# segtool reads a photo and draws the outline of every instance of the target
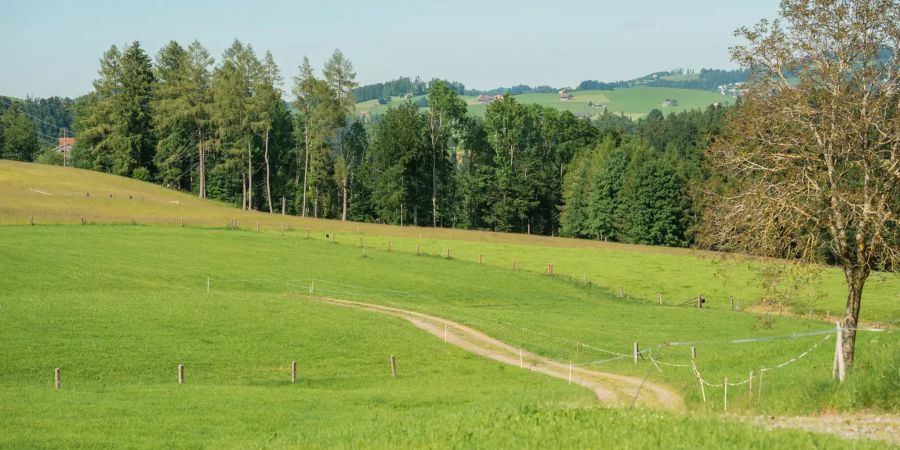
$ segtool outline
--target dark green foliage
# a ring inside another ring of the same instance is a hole
[[[18,110],[18,105],[14,103],[0,116],[0,158],[17,160],[22,161],[32,161],[39,150],[39,146],[36,127],[27,117]]]

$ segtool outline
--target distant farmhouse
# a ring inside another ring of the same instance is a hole
[[[678,106],[678,104],[677,100],[673,99],[665,99],[662,103],[661,107],[671,107]]]
[[[495,101],[499,101],[503,99],[503,95],[499,94],[492,96],[491,96],[483,94],[476,98],[476,100],[480,103],[491,103]]]
[[[65,154],[69,154],[74,146],[75,142],[75,137],[62,137],[58,139],[58,146],[54,148],[54,151]]]
[[[565,89],[561,89],[560,91],[559,89],[559,97],[560,101],[566,102],[570,101],[574,99],[574,96],[571,94]]]

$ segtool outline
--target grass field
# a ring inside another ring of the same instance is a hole
[[[193,225],[224,227],[236,220],[243,229],[255,229],[257,221],[262,231],[279,234],[283,223],[291,236],[305,236],[306,229],[321,238],[326,234],[337,234],[337,242],[358,244],[361,236],[368,247],[385,249],[389,240],[394,251],[415,254],[417,245],[422,253],[440,255],[448,248],[453,258],[508,269],[515,258],[517,270],[542,273],[551,262],[556,275],[582,281],[586,274],[592,286],[611,292],[622,290],[627,298],[656,303],[658,293],[667,305],[684,304],[702,293],[711,309],[729,309],[731,296],[744,308],[758,304],[768,293],[762,286],[762,270],[769,266],[750,260],[691,250],[606,243],[593,241],[461,230],[390,226],[310,219],[241,211],[213,201],[200,201],[196,197],[126,178],[68,168],[0,161],[0,224],[24,224],[33,219],[38,224],[75,224],[81,221],[103,223],[129,223],[132,217],[140,224]],[[845,298],[843,275],[836,268],[821,268],[813,282],[798,284],[798,289],[788,296],[787,311],[806,315],[812,309],[814,317],[822,319],[842,311]],[[861,316],[866,321],[887,321],[900,319],[900,275],[874,274],[866,285]]]
[[[735,446],[819,448],[842,445],[836,439],[796,432],[758,433],[748,426],[717,421],[722,398],[710,388],[708,404],[699,401],[689,373],[651,373],[652,379],[681,388],[695,416],[597,409],[589,392],[543,376],[489,362],[446,345],[398,320],[308,301],[307,279],[319,279],[317,293],[401,306],[450,316],[528,350],[581,364],[600,357],[555,339],[579,340],[626,352],[632,339],[654,344],[665,338],[712,341],[739,336],[768,336],[823,328],[821,324],[791,318],[779,319],[772,330],[758,327],[751,315],[721,311],[700,311],[619,301],[603,292],[560,279],[436,257],[371,251],[365,258],[355,245],[274,233],[147,226],[4,226],[0,238],[2,252],[0,348],[0,445],[10,447],[109,446],[311,446],[427,446],[529,447],[598,445],[640,449],[650,442],[673,448]],[[852,383],[837,391],[829,381],[830,357],[828,348],[766,380],[765,400],[758,406],[741,401],[747,392],[733,391],[730,409],[753,414],[849,407],[885,384]],[[808,346],[810,340],[788,340],[747,347],[724,344],[698,345],[698,364],[710,379],[746,370],[738,361],[771,364]],[[874,365],[898,346],[893,334],[861,341],[861,364]],[[644,375],[649,364],[599,365],[600,369]],[[687,347],[672,347],[657,355],[661,361],[684,362]],[[290,360],[299,360],[301,382],[295,386],[288,382]],[[62,367],[63,389],[57,393],[51,386],[53,367]],[[387,356],[398,356],[400,377],[390,379]],[[186,364],[187,385],[176,385],[175,365]],[[422,291],[428,298],[371,290]]]
[[[536,94],[523,94],[512,96],[519,102],[525,104],[534,104],[579,113],[603,114],[604,108],[613,114],[622,114],[634,118],[644,116],[654,109],[659,109],[666,114],[694,109],[702,109],[714,103],[729,104],[734,102],[733,98],[708,91],[672,88],[644,87],[635,87],[610,91],[573,91],[574,98],[567,102],[560,101],[558,93]],[[374,100],[357,103],[357,113],[367,112],[374,115],[384,114],[389,105],[380,105]],[[484,115],[487,105],[476,101],[475,97],[466,96],[462,98],[466,101],[470,113],[480,116]],[[678,106],[663,107],[662,102],[666,99],[676,99]],[[393,97],[390,104],[395,106],[405,101],[400,97]],[[592,101],[601,107],[591,107],[587,104]],[[421,96],[411,98],[412,102],[419,100]]]
[[[746,385],[729,390],[729,415],[808,414],[826,410],[897,411],[900,387],[898,334],[860,332],[858,365],[848,382],[839,388],[830,380],[832,337],[820,335],[737,344],[735,338],[763,339],[830,330],[828,322],[791,317],[767,317],[732,311],[713,292],[736,292],[751,302],[750,262],[723,265],[715,256],[687,251],[506,234],[343,223],[245,212],[130,179],[59,167],[0,162],[0,302],[0,447],[515,447],[828,448],[881,446],[796,431],[766,432],[722,418],[724,390],[707,386],[705,402],[690,370],[665,364],[688,364],[691,345],[698,349],[696,365],[713,385],[728,377],[733,383],[762,367],[773,367],[751,401]],[[313,302],[308,287],[312,282],[317,295],[397,306],[453,319],[527,351],[579,366],[640,377],[668,386],[683,395],[689,414],[602,409],[590,392],[545,376],[482,359],[448,345],[398,319]],[[896,278],[869,285],[863,309],[874,319],[897,317]],[[655,305],[654,286],[685,293],[707,288],[712,308],[701,309],[673,306],[681,300],[666,294],[666,306]],[[638,363],[609,353],[628,354],[634,341],[652,351]],[[824,289],[841,284],[834,270],[824,271]],[[398,356],[400,378],[390,379],[388,356]],[[52,390],[52,368],[61,367],[63,390]],[[289,383],[289,364],[299,361],[300,384]],[[175,368],[185,363],[187,384],[177,385]],[[789,365],[773,369],[817,344],[817,348]],[[554,262],[555,277],[541,274],[547,260]],[[579,272],[590,271],[591,285],[585,286]],[[225,229],[236,218],[243,230]],[[613,295],[623,285],[626,299]]]

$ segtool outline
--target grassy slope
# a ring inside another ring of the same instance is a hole
[[[714,103],[733,103],[733,98],[708,91],[671,88],[645,87],[636,87],[611,91],[573,91],[574,99],[568,102],[561,102],[557,93],[539,94],[521,94],[513,97],[518,101],[525,104],[535,104],[573,112],[587,112],[593,114],[602,114],[603,108],[592,108],[587,105],[589,101],[605,105],[609,112],[634,117],[644,116],[653,109],[661,109],[665,114],[706,107]],[[389,105],[380,105],[374,100],[357,104],[357,112],[367,111],[375,115],[383,114]],[[469,112],[481,116],[485,114],[486,104],[478,103],[475,98],[466,96]],[[678,100],[678,106],[662,108],[661,104],[666,98]],[[390,104],[395,106],[405,101],[400,97],[393,97]],[[415,101],[422,97],[418,96],[411,99]]]
[[[690,250],[605,243],[592,241],[460,230],[402,227],[308,219],[243,211],[150,184],[94,172],[50,166],[0,161],[0,224],[27,223],[32,215],[36,223],[78,223],[82,217],[89,222],[129,222],[132,216],[140,223],[177,225],[182,217],[187,225],[225,226],[236,218],[241,227],[253,229],[258,221],[263,231],[279,231],[283,223],[294,229],[288,234],[303,235],[308,228],[317,238],[337,231],[338,241],[358,243],[361,234],[369,246],[385,247],[389,239],[395,251],[415,253],[417,244],[424,253],[441,255],[448,247],[455,259],[478,261],[480,254],[485,264],[508,268],[516,258],[518,269],[541,273],[552,262],[556,274],[582,280],[586,274],[593,285],[613,291],[621,287],[628,297],[655,303],[657,293],[662,294],[665,304],[681,304],[700,294],[705,294],[711,308],[727,308],[731,295],[744,307],[759,301],[765,294],[760,281],[761,264]],[[820,278],[790,296],[793,308],[804,315],[812,308],[818,318],[841,311],[845,300],[843,277],[838,269],[828,268],[821,271]],[[866,320],[894,320],[900,317],[900,275],[874,275],[866,285],[861,315]],[[54,195],[31,193],[32,188]]]
[[[403,305],[456,318],[530,350],[579,362],[602,356],[573,353],[574,347],[546,335],[586,341],[614,350],[628,349],[631,338],[658,343],[662,338],[714,340],[736,336],[762,336],[821,328],[820,323],[780,318],[772,331],[754,326],[755,318],[739,313],[656,307],[613,300],[608,294],[561,279],[441,258],[372,251],[364,258],[356,246],[275,233],[144,226],[6,226],[0,234],[0,292],[0,312],[0,447],[114,446],[374,446],[585,447],[643,448],[649,445],[680,448],[736,446],[814,448],[847,446],[836,439],[796,432],[760,433],[746,426],[720,422],[707,414],[691,417],[636,411],[611,411],[595,408],[590,393],[556,380],[486,361],[451,347],[397,319],[309,302],[305,295],[308,278],[327,278],[316,288],[336,296]],[[741,401],[746,392],[732,391],[732,411],[761,412],[796,411],[840,401],[854,390],[872,393],[857,382],[834,394],[828,380],[828,348],[766,380],[766,400],[756,407]],[[765,346],[701,345],[699,365],[711,379],[745,369],[741,361],[770,364],[808,345],[803,341],[776,341]],[[705,408],[693,392],[690,374],[670,371],[649,376],[685,390],[690,407],[716,413],[722,397],[711,389]],[[862,363],[899,347],[893,334],[860,342]],[[423,291],[432,300],[344,287],[335,282],[385,289]],[[294,387],[287,382],[289,360],[300,360],[301,383]],[[63,391],[56,392],[49,386],[53,367],[63,367]],[[613,371],[647,373],[649,364],[604,366]],[[389,379],[387,356],[399,355],[400,379]],[[674,347],[659,356],[669,361],[684,360],[686,349]],[[175,385],[175,365],[186,363],[188,385]],[[206,277],[213,276],[211,293],[206,294]],[[512,325],[541,331],[524,333]]]

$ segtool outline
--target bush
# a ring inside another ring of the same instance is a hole
[[[145,181],[150,181],[151,179],[150,174],[148,169],[144,167],[140,167],[135,169],[134,169],[132,173],[132,177],[138,180]]]

